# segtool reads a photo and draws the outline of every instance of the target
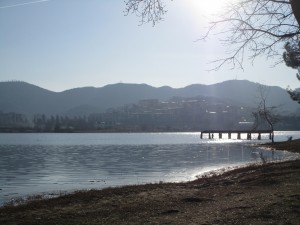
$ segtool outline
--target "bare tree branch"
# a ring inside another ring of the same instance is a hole
[[[206,34],[198,40],[204,40],[213,34],[225,36],[224,40],[220,40],[223,45],[227,46],[228,50],[227,52],[228,56],[214,61],[214,70],[217,70],[225,64],[231,64],[233,68],[243,68],[244,57],[245,53],[249,54],[248,58],[253,61],[259,56],[264,56],[269,59],[275,57],[282,61],[282,50],[284,43],[294,41],[298,39],[300,35],[300,0],[237,0],[228,5],[224,11],[217,20],[211,21]],[[125,0],[126,6],[125,15],[131,14],[135,14],[141,18],[141,24],[150,22],[154,25],[158,22],[162,20],[166,12],[163,0]]]
[[[124,10],[125,15],[132,14],[134,14],[141,18],[140,23],[142,24],[151,22],[153,26],[158,22],[164,19],[163,18],[163,17],[167,11],[165,10],[165,6],[162,0],[128,0],[124,3],[126,3],[126,7],[125,12]]]
[[[227,34],[222,43],[229,47],[231,50],[228,57],[216,60],[215,62],[220,63],[215,65],[214,70],[217,70],[226,63],[230,63],[234,69],[238,65],[239,68],[243,68],[244,53],[247,51],[250,60],[254,61],[257,56],[264,56],[268,58],[276,57],[281,59],[283,45],[288,41],[295,40],[300,34],[299,24],[298,24],[291,7],[291,1],[267,0],[241,0],[228,6],[228,10],[222,15],[220,20],[212,21],[207,33],[202,38],[203,40],[207,38],[220,27],[225,27],[223,33]]]

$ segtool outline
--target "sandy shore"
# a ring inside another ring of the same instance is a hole
[[[286,162],[274,163],[237,169],[218,176],[207,177],[186,183],[174,183],[152,184],[111,188],[96,191],[80,192],[48,200],[36,200],[20,206],[7,206],[0,208],[0,224],[88,224],[299,224],[300,218],[300,160]],[[300,152],[300,139],[290,142],[277,143],[273,145],[263,145],[278,149],[286,149],[296,152]]]

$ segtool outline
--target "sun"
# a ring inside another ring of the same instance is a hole
[[[230,0],[189,0],[189,2],[191,9],[193,12],[194,13],[203,15],[201,16],[205,16],[209,17],[217,15],[223,11],[226,4]]]

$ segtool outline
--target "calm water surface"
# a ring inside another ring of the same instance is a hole
[[[232,140],[201,140],[198,133],[132,133],[127,134],[0,134],[0,205],[11,199],[39,193],[49,193],[59,191],[70,191],[80,189],[101,188],[120,185],[165,181],[186,181],[194,179],[196,176],[212,170],[242,165],[261,161],[258,152],[262,151],[265,157],[275,160],[280,160],[296,156],[287,152],[273,152],[254,148],[244,143],[252,143],[256,141]],[[285,140],[290,136],[300,139],[300,132],[276,132],[276,141]]]

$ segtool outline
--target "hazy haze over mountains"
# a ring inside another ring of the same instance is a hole
[[[61,114],[68,115],[81,115],[102,112],[110,108],[123,106],[125,104],[136,104],[139,100],[148,99],[158,99],[164,101],[168,100],[173,97],[186,97],[207,96],[225,100],[230,102],[235,105],[244,106],[256,107],[260,99],[258,89],[259,84],[244,80],[231,80],[211,85],[194,84],[183,88],[173,88],[166,86],[157,88],[144,84],[126,84],[121,83],[113,84],[98,88],[90,87],[75,88],[61,92],[53,92],[25,82],[0,82],[0,111],[5,112],[13,112],[25,114],[35,114],[39,113],[49,115]],[[291,100],[285,89],[278,87],[269,87],[267,102],[268,106],[279,106],[278,108],[281,113],[294,113],[300,108],[299,104]]]

